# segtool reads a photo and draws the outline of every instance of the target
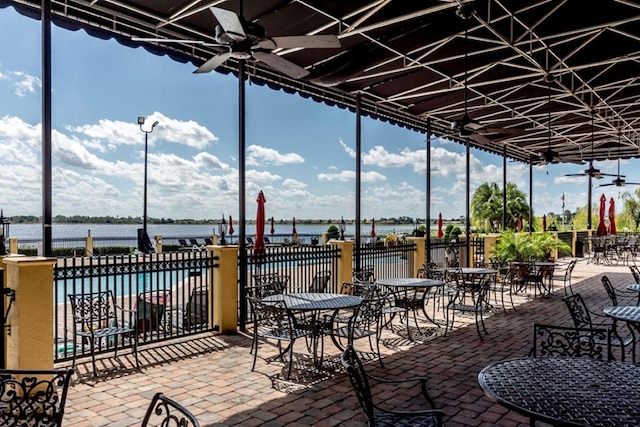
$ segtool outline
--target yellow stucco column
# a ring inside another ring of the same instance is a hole
[[[93,252],[94,244],[93,236],[89,235],[86,239],[85,249],[85,253],[84,255],[89,257],[93,256]]]
[[[162,243],[162,235],[155,235],[154,238],[156,245],[156,253],[161,253],[163,252]]]
[[[338,286],[338,292],[343,282],[351,282],[353,279],[353,261],[354,243],[353,241],[331,240],[330,244],[340,249],[340,258],[338,261],[337,272],[333,272],[336,274]]]
[[[54,315],[53,270],[56,260],[42,257],[34,257],[11,256],[3,258],[6,268],[6,279],[5,286],[15,290],[15,301],[9,314],[8,323],[11,329],[7,337],[6,368],[11,369],[53,369],[53,346],[54,342],[53,329]]]
[[[9,253],[12,254],[18,254],[18,238],[14,237],[10,237],[9,240]]]
[[[491,233],[484,236],[484,259],[485,265],[490,266],[490,259],[494,253],[497,242],[497,240],[500,235],[497,233]]]
[[[214,256],[219,258],[215,262],[218,266],[213,269],[213,283],[209,283],[209,291],[213,290],[213,304],[209,307],[208,319],[213,319],[213,323],[211,326],[221,334],[231,334],[237,332],[238,318],[238,246],[234,245],[228,246],[216,246],[207,246]]]
[[[406,240],[415,244],[416,250],[414,254],[413,277],[417,277],[417,272],[420,267],[426,262],[426,237],[415,237],[411,236],[406,238]]]

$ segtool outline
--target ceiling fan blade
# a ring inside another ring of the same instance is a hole
[[[309,71],[297,65],[292,62],[277,55],[267,52],[257,51],[253,53],[254,58],[264,63],[270,67],[291,77],[296,79],[300,79],[308,75]]]
[[[568,177],[575,177],[588,176],[588,174],[582,173],[579,173],[575,174],[566,174],[563,176]]]
[[[205,44],[205,41],[199,40],[188,40],[178,39],[156,38],[134,37],[130,37],[132,41],[153,42],[162,42],[173,43],[196,44]]]
[[[516,135],[522,135],[524,132],[524,130],[515,128],[506,128],[486,126],[481,126],[477,131],[486,134],[493,134]]]
[[[229,37],[236,41],[242,41],[246,39],[246,35],[240,19],[236,13],[228,10],[215,7],[209,7],[210,10]]]
[[[291,48],[338,48],[342,46],[337,36],[333,35],[316,35],[306,36],[302,36],[285,36],[273,37],[269,39],[265,39],[266,43],[270,41],[274,43],[276,48],[282,48],[286,49]],[[262,41],[257,46],[264,48],[270,48],[262,45]]]
[[[625,182],[625,185],[640,185],[640,183],[632,182]]]
[[[470,133],[469,137],[476,142],[480,144],[490,144],[495,141],[488,138],[482,134],[478,133]]]
[[[614,183],[611,183],[607,184],[602,184],[597,187],[602,187],[613,186],[616,184]]]
[[[214,56],[204,63],[204,64],[194,71],[195,74],[207,73],[212,71],[215,69],[231,57],[232,54],[229,52],[224,52],[218,54]]]

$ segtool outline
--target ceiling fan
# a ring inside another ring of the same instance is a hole
[[[598,169],[593,166],[594,146],[594,121],[595,111],[590,112],[592,116],[591,121],[591,158],[589,161],[589,167],[581,173],[575,174],[566,174],[565,176],[569,177],[578,176],[588,176],[592,178],[600,179],[605,176],[617,176],[613,174],[603,173]]]
[[[640,183],[632,182],[626,182],[625,177],[625,175],[620,175],[620,159],[618,155],[617,165],[618,169],[617,170],[617,175],[615,179],[610,183],[606,184],[603,184],[598,187],[602,187],[609,186],[623,187],[626,185],[640,185]],[[619,134],[619,148],[620,146],[620,132]]]
[[[465,43],[464,66],[464,78],[463,82],[464,92],[464,113],[462,117],[451,122],[451,129],[457,133],[460,137],[464,138],[468,137],[479,143],[488,143],[492,141],[498,141],[505,137],[522,134],[524,131],[520,129],[495,127],[481,124],[479,121],[472,118],[468,115],[468,84],[467,80],[468,34],[468,24],[465,28],[464,43]],[[468,20],[475,14],[475,10],[473,6],[473,1],[459,5],[455,14],[464,20]],[[492,140],[488,137],[493,135]]]
[[[336,35],[310,35],[267,37],[265,29],[257,23],[246,21],[242,15],[242,2],[240,2],[240,15],[232,11],[215,7],[208,7],[218,22],[215,27],[215,39],[217,43],[210,43],[206,41],[153,38],[132,38],[137,41],[174,42],[199,44],[220,47],[226,50],[216,54],[199,67],[193,73],[209,73],[231,58],[239,60],[252,60],[261,62],[273,69],[295,79],[303,78],[309,74],[308,70],[274,53],[274,49],[305,48],[338,48],[342,45]]]

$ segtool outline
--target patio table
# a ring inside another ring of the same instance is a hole
[[[572,357],[538,357],[506,360],[490,364],[479,373],[478,382],[488,398],[516,412],[528,416],[533,420],[537,420],[556,425],[633,426],[640,425],[640,388],[637,383],[640,376],[640,366],[628,363]]]
[[[389,278],[385,279],[380,279],[376,280],[376,285],[388,288],[393,293],[395,306],[404,310],[404,316],[409,339],[413,340],[412,334],[409,328],[409,315],[412,313],[416,327],[419,330],[416,311],[421,310],[428,321],[439,327],[441,326],[435,320],[428,316],[424,307],[424,299],[427,293],[435,288],[444,287],[445,282],[441,280],[424,278]],[[417,290],[425,288],[425,294],[420,298],[416,298]],[[413,295],[408,294],[410,291],[414,291]]]
[[[630,291],[636,292],[638,293],[638,297],[637,304],[640,305],[640,284],[636,283],[634,283],[627,286],[626,289]]]
[[[329,293],[288,293],[272,295],[262,298],[262,302],[275,302],[284,301],[288,310],[295,312],[310,313],[310,323],[313,333],[313,354],[314,364],[318,369],[321,365],[322,355],[318,356],[318,342],[322,337],[323,325],[318,322],[320,312],[325,311],[329,311],[334,312],[341,309],[345,309],[357,307],[362,301],[362,297],[350,295]]]

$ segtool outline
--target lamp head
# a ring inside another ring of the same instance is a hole
[[[152,131],[153,129],[154,128],[160,123],[157,121],[155,121],[152,126]]]
[[[137,122],[139,125],[143,125],[145,122],[145,117],[139,116]]]

